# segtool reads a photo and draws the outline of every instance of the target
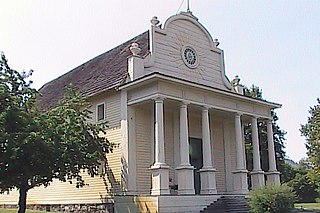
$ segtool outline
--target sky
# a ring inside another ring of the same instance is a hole
[[[320,0],[203,0],[199,1],[190,0],[190,8],[193,13],[206,28],[213,38],[218,38],[220,42],[219,48],[223,49],[225,54],[226,74],[230,80],[238,74],[242,84],[249,86],[255,84],[262,89],[264,98],[269,101],[282,104],[282,108],[276,111],[279,118],[278,124],[286,133],[286,150],[287,156],[296,161],[306,156],[305,141],[299,131],[300,125],[306,123],[310,106],[315,106],[320,90]],[[35,70],[32,78],[34,87],[39,88],[46,83],[100,54],[112,48],[149,29],[151,17],[157,16],[162,24],[168,17],[186,9],[185,1],[179,10],[182,0],[90,0],[0,0],[0,51],[3,51],[9,61],[10,67],[19,71]]]

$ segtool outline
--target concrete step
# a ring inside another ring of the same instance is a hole
[[[220,198],[215,202],[209,205],[208,207],[201,211],[201,213],[245,213],[249,212],[250,209],[248,204],[248,200],[243,196],[223,196]]]

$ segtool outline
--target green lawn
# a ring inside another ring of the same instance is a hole
[[[0,208],[0,213],[16,213],[19,211],[16,209],[6,209]],[[44,213],[44,211],[39,211],[31,210],[27,210],[26,213]]]
[[[296,203],[295,206],[295,208],[301,208],[301,207],[305,209],[312,210],[310,209],[320,210],[320,203]]]

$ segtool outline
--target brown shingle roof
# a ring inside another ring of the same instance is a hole
[[[94,95],[106,90],[116,87],[125,81],[127,74],[127,58],[132,55],[129,49],[130,45],[134,42],[138,43],[141,50],[140,56],[145,56],[149,51],[149,33],[147,31],[114,48],[109,51],[98,56],[81,65],[65,74],[47,83],[39,89],[41,96],[39,99],[39,105],[41,109],[46,109],[54,107],[57,103],[63,97],[67,86],[71,84],[73,88],[77,90],[81,94],[86,97]]]

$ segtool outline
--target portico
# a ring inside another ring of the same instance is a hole
[[[149,118],[153,134],[150,138],[149,146],[153,148],[151,159],[153,164],[149,167],[151,178],[150,186],[152,195],[170,195],[170,179],[178,186],[177,195],[192,195],[196,194],[195,174],[200,174],[200,194],[204,195],[229,193],[240,194],[246,194],[248,190],[247,175],[251,175],[253,189],[265,185],[264,172],[261,168],[257,122],[259,119],[268,121],[269,149],[270,163],[270,170],[267,174],[268,182],[274,184],[279,184],[278,178],[279,174],[276,169],[272,137],[272,126],[269,121],[271,114],[270,110],[273,104],[247,98],[233,93],[230,98],[233,101],[225,102],[227,94],[209,87],[203,88],[196,88],[192,85],[181,85],[182,81],[158,74],[142,81],[140,85],[129,85],[125,88],[128,94],[128,105],[143,107],[145,111],[150,111]],[[249,173],[246,168],[243,132],[243,123],[251,121],[253,144],[253,161],[254,169]],[[198,138],[201,142],[202,151],[201,168],[197,170],[190,161],[191,157],[190,144],[190,138]],[[149,97],[145,95],[148,90],[153,92]],[[232,183],[227,177],[229,173],[232,174]],[[247,107],[246,104],[254,104],[254,107]],[[222,147],[218,152],[215,147]],[[226,185],[233,185],[228,189]],[[177,94],[182,94],[178,98]],[[230,165],[224,168],[226,164]]]

